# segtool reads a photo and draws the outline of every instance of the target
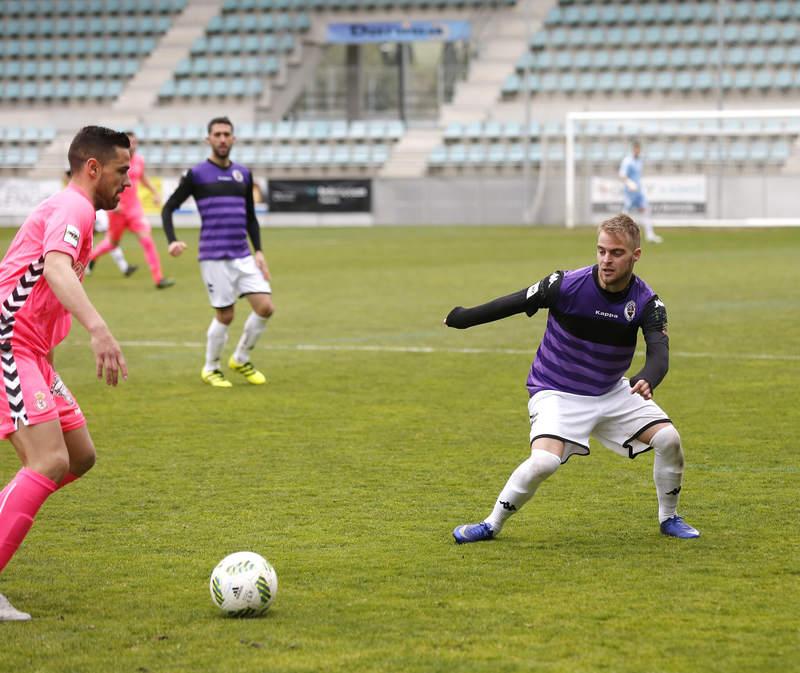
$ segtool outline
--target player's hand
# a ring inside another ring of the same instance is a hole
[[[262,251],[256,251],[254,254],[254,259],[257,267],[262,274],[265,280],[271,281],[271,275],[266,261]]]
[[[171,256],[176,257],[180,256],[187,247],[186,243],[182,241],[174,241],[168,245],[168,252]]]
[[[638,191],[638,185],[633,181],[629,179],[627,180],[626,181],[626,185],[629,191]]]
[[[97,378],[101,380],[105,378],[107,384],[113,386],[118,385],[120,374],[123,380],[127,379],[128,373],[126,361],[116,340],[106,326],[104,325],[91,332],[90,346],[95,355]]]
[[[631,387],[631,394],[638,394],[644,398],[642,399],[649,400],[653,398],[651,386],[648,381],[641,379]]]

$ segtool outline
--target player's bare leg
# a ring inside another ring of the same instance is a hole
[[[537,437],[531,445],[531,456],[517,467],[511,475],[499,495],[492,512],[484,521],[476,524],[467,524],[454,528],[453,535],[456,542],[460,544],[492,539],[499,533],[508,518],[519,511],[534,495],[541,483],[553,474],[559,468],[564,450],[564,442],[551,437]]]
[[[243,332],[236,349],[230,358],[228,364],[231,369],[243,375],[248,382],[255,385],[266,383],[266,378],[262,372],[255,368],[250,359],[250,353],[265,330],[268,320],[274,312],[274,306],[270,294],[264,293],[246,295],[253,311],[248,317],[243,328]]]

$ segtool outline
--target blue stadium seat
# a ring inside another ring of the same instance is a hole
[[[701,43],[702,38],[700,29],[694,25],[690,25],[683,28],[682,41],[683,43],[689,45],[696,45]]]
[[[709,91],[715,87],[715,82],[714,77],[709,71],[702,71],[696,74],[694,84],[694,88],[699,91]]]
[[[617,80],[617,87],[619,91],[626,94],[631,93],[636,87],[636,83],[635,74],[632,72],[627,71],[619,73]]]
[[[780,69],[775,72],[774,80],[773,84],[775,88],[784,90],[792,88],[794,80],[794,72],[786,69]]]
[[[693,73],[684,71],[677,74],[675,80],[675,88],[684,93],[689,93],[694,87],[694,77]]]

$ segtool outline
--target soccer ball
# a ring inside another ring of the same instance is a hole
[[[273,602],[278,588],[277,574],[269,562],[261,556],[253,552],[242,551],[228,555],[213,569],[210,580],[210,590],[213,603],[229,616],[240,617],[252,617],[264,614]]]

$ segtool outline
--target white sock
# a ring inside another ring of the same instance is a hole
[[[121,272],[124,273],[128,270],[128,264],[124,255],[122,248],[118,246],[118,247],[112,249],[109,253]]]
[[[659,512],[659,523],[676,515],[683,474],[684,458],[680,436],[676,429],[670,425],[657,432],[650,441],[650,445],[654,447],[655,453],[653,472],[657,493]]]
[[[501,492],[491,514],[486,520],[492,527],[495,534],[499,533],[506,520],[532,498],[541,483],[555,472],[561,463],[560,458],[554,454],[544,450],[534,449],[528,459],[518,466],[509,478]]]
[[[243,364],[250,360],[250,353],[259,338],[266,328],[267,318],[263,318],[254,312],[251,312],[244,324],[243,332],[236,349],[234,353],[234,358],[238,363]]]
[[[639,219],[639,221],[644,229],[645,233],[645,239],[649,241],[657,238],[652,222],[652,219],[649,211],[644,211]]]
[[[205,370],[212,371],[216,369],[220,369],[220,359],[221,353],[227,341],[228,335],[228,326],[218,321],[215,316],[212,320],[207,332],[207,344]]]

